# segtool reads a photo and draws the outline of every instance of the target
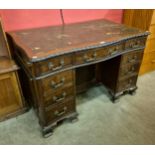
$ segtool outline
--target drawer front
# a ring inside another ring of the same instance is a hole
[[[57,71],[63,69],[67,67],[72,66],[73,63],[72,56],[71,54],[66,54],[68,55],[58,56],[54,58],[48,59],[48,60],[36,63],[35,64],[35,74],[36,76],[43,75],[47,73]]]
[[[136,63],[134,64],[129,64],[124,66],[120,68],[119,76],[119,80],[122,79],[133,76],[134,75],[138,75],[139,70],[140,66],[140,63]]]
[[[50,124],[50,123],[62,118],[63,117],[73,112],[75,112],[75,101],[74,99],[70,99],[70,100],[64,103],[59,104],[55,105],[51,105],[51,106],[45,108],[45,114],[46,124]]]
[[[119,45],[114,45],[106,47],[99,48],[85,51],[80,52],[75,54],[75,62],[77,65],[80,64],[93,62],[107,57],[113,55],[117,54],[123,50],[123,44],[117,44]]]
[[[123,43],[119,44],[106,47],[108,48],[108,55],[110,56],[118,54],[123,51],[124,47]]]
[[[56,103],[62,101],[64,101],[67,97],[75,95],[74,94],[74,72],[73,70],[69,70],[67,71],[61,72],[57,74],[46,78],[41,80],[41,89],[44,99],[44,101],[48,104],[47,100],[51,102],[52,99],[52,103]]]
[[[143,51],[136,51],[132,52],[122,55],[121,66],[123,65],[135,63],[140,63],[142,61],[143,55]]]
[[[135,86],[136,86],[137,78],[137,76],[133,76],[133,77],[128,78],[124,80],[119,81],[117,85],[117,92],[120,92],[131,88]]]
[[[101,58],[105,57],[106,55],[107,57],[107,53],[108,53],[106,48],[101,48],[103,49],[94,49],[81,52],[75,54],[75,62],[77,65],[80,64],[93,62],[100,59]]]
[[[47,105],[56,104],[64,102],[67,100],[69,99],[67,98],[73,97],[75,96],[75,92],[74,87],[70,87],[66,88],[62,88],[57,91],[53,93],[49,92],[51,91],[47,91],[44,93],[44,97],[45,105]]]
[[[50,91],[52,93],[62,88],[67,88],[65,87],[72,86],[74,83],[74,71],[70,70],[62,72],[61,72],[57,74],[51,76],[43,79],[41,81],[42,88],[46,93],[46,91]]]
[[[131,39],[125,42],[125,49],[127,50],[134,49],[138,48],[143,47],[145,46],[146,38],[142,37],[142,38]]]

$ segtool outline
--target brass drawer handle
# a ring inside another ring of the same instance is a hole
[[[84,55],[84,58],[85,62],[90,62],[96,60],[97,53],[95,51],[91,58],[88,58],[87,54]]]
[[[64,100],[66,96],[66,92],[63,92],[61,96],[57,97],[58,96],[53,96],[53,101],[55,102],[59,102]]]
[[[138,41],[130,43],[129,46],[131,48],[135,48],[139,46],[140,45],[140,41],[138,39]]]
[[[119,49],[119,47],[117,45],[114,49],[110,49],[109,51],[111,55],[114,55],[118,53]]]
[[[63,111],[60,112],[56,110],[54,113],[54,115],[59,116],[61,116],[65,114],[67,110],[67,107],[65,107],[64,106]]]
[[[135,67],[130,68],[132,69],[126,71],[125,74],[126,75],[133,73],[135,71]]]
[[[110,54],[113,55],[114,55],[118,53],[118,51],[115,51]]]
[[[60,61],[60,66],[58,66],[54,68],[54,66],[52,62],[49,62],[48,65],[49,70],[53,69],[51,70],[55,71],[61,69],[64,65],[64,60],[62,58]]]
[[[129,46],[130,48],[134,48],[135,47],[134,43],[130,43]]]
[[[128,62],[130,63],[134,62],[138,60],[136,55],[132,58],[128,58]]]
[[[51,84],[52,88],[56,89],[57,88],[61,87],[63,84],[64,86],[65,78],[64,76],[59,83],[55,83],[54,81],[51,81]]]

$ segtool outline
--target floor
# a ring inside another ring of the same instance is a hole
[[[114,104],[109,100],[107,93],[104,87],[100,86],[92,88],[86,93],[77,97],[77,110],[79,114],[79,121],[73,124],[68,122],[65,122],[57,128],[52,136],[48,138],[42,138],[38,121],[32,109],[29,112],[12,119],[8,120],[4,122],[0,123],[0,144],[155,144],[155,72],[153,72],[139,77],[138,82],[138,88],[137,92],[135,96],[126,95],[122,97],[118,103]]]

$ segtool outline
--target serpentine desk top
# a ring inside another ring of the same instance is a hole
[[[89,21],[87,22],[72,24],[56,26],[52,26],[37,28],[20,30],[16,31],[8,32],[8,33],[13,39],[16,45],[23,49],[26,55],[31,62],[39,61],[48,58],[59,55],[86,49],[92,49],[90,48],[100,47],[108,45],[132,38],[140,36],[145,36],[149,34],[150,33],[134,28],[128,27],[124,25],[115,23],[107,20],[101,20]]]

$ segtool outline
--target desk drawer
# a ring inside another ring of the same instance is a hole
[[[70,113],[75,112],[75,100],[73,99],[68,100],[67,102],[59,104],[53,105],[50,106],[45,108],[45,112],[46,124],[48,124],[57,120],[61,118]]]
[[[140,63],[142,61],[143,55],[143,51],[133,51],[135,52],[130,52],[123,55],[122,54],[121,67],[123,65],[136,63]]]
[[[75,58],[75,62],[77,65],[80,64],[93,62],[100,59],[101,58],[106,57],[108,54],[108,52],[106,48],[97,48],[99,49],[94,49],[80,52],[75,54],[76,55]]]
[[[68,71],[61,72],[57,74],[51,76],[41,80],[41,84],[43,89],[46,93],[46,91],[51,91],[51,93],[52,93],[58,90],[58,89],[67,87],[69,84],[70,82],[70,86],[73,85],[74,81],[74,72],[72,70],[68,70]]]
[[[106,47],[98,48],[90,50],[84,51],[77,53],[76,52],[75,62],[76,64],[80,64],[93,62],[107,57],[113,55],[120,53],[123,49],[123,44],[118,44],[116,45],[111,45]]]
[[[145,46],[146,38],[142,37],[143,38],[139,38],[131,39],[125,42],[125,48],[126,50],[140,48],[140,47],[144,47]]]
[[[49,59],[48,60],[35,63],[35,74],[36,76],[43,75],[47,73],[52,72],[63,69],[67,67],[72,66],[73,62],[72,64],[73,60],[72,59],[72,54],[66,54],[68,55],[59,56]]]
[[[117,85],[117,92],[120,92],[131,88],[135,86],[136,86],[137,78],[137,76],[134,76],[130,77],[124,80],[119,81]]]
[[[70,88],[68,85],[68,88],[62,88],[57,91],[56,91],[53,93],[50,92],[52,91],[48,91],[44,92],[44,97],[45,105],[48,105],[61,103],[66,101],[67,100],[69,99],[67,98],[73,97],[75,96],[75,92],[74,87],[71,86]]]
[[[127,78],[125,77],[129,77],[133,75],[138,75],[140,64],[141,63],[137,63],[133,64],[129,64],[124,66],[120,68],[119,76],[119,80],[122,79]]]

